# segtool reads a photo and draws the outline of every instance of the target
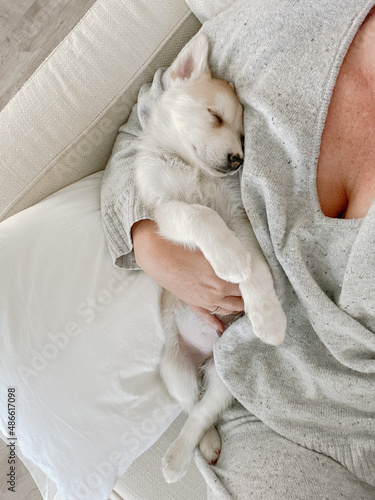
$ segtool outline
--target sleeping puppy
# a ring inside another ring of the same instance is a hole
[[[142,201],[151,209],[161,235],[169,240],[192,249],[200,249],[220,279],[239,284],[245,307],[245,311],[251,321],[254,334],[267,344],[278,345],[283,341],[286,327],[286,318],[275,292],[271,273],[257,242],[241,202],[239,170],[243,162],[243,109],[232,86],[226,81],[212,77],[208,63],[209,44],[206,35],[198,35],[181,52],[170,68],[170,85],[152,109],[148,125],[141,139],[137,159],[136,178]],[[169,393],[189,416],[178,437],[169,448],[163,459],[163,473],[167,482],[176,482],[186,473],[195,447],[199,444],[202,453],[209,463],[215,464],[221,449],[220,437],[214,425],[220,414],[232,403],[232,396],[217,374],[213,359],[213,347],[218,334],[203,322],[188,306],[170,292],[162,290],[162,320],[166,338],[160,366],[161,376]]]

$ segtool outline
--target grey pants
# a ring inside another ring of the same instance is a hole
[[[196,463],[208,485],[208,499],[265,500],[375,500],[375,489],[357,478],[339,463],[324,455],[306,449],[288,440],[274,432],[250,413],[238,403],[224,414],[217,426],[222,438],[222,451],[216,466],[209,466],[197,449],[196,454]]]

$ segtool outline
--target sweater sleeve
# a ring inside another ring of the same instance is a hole
[[[134,223],[143,219],[152,219],[151,213],[141,202],[135,182],[135,160],[141,133],[147,123],[151,109],[164,90],[168,80],[168,72],[161,69],[155,74],[152,84],[145,84],[140,91],[137,104],[134,106],[127,122],[120,127],[112,152],[104,173],[101,190],[101,207],[103,226],[109,249],[114,264],[119,267],[132,270],[139,269],[134,256],[131,229]]]

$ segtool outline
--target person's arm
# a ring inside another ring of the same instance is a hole
[[[140,90],[137,103],[133,108],[127,122],[120,127],[111,155],[104,172],[101,189],[101,211],[104,230],[112,260],[117,267],[133,270],[140,269],[134,257],[131,229],[134,223],[142,219],[153,218],[150,210],[142,204],[135,181],[135,159],[138,152],[138,145],[139,139],[147,123],[150,111],[157,100],[163,92],[168,82],[166,73],[162,70],[158,70],[155,75],[152,84],[145,84]]]
[[[220,320],[210,313],[220,306],[220,314],[230,314],[243,311],[243,303],[238,285],[226,282],[217,277],[208,261],[199,250],[193,251],[171,242],[161,237],[158,233],[156,223],[151,220],[143,220],[134,224],[131,231],[133,240],[135,259],[140,267],[164,288],[171,292],[186,303],[210,326],[221,334],[225,330]]]

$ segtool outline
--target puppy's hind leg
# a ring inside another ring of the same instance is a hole
[[[184,412],[189,413],[193,407],[197,400],[199,392],[199,384],[197,371],[197,367],[193,361],[189,356],[185,356],[181,351],[177,334],[173,339],[174,343],[170,342],[164,346],[160,366],[160,373],[164,383],[171,397],[178,402]]]
[[[164,291],[162,310],[162,321],[165,334],[165,342],[160,363],[160,375],[171,397],[178,402],[184,412],[189,413],[198,399],[199,389],[199,378],[196,364],[189,354],[183,352],[183,347],[180,342],[179,335],[174,313],[178,307],[177,298]]]
[[[199,444],[199,448],[203,456],[208,463],[212,465],[215,465],[219,457],[221,450],[221,438],[216,428],[213,424],[206,432],[203,436]]]
[[[214,461],[212,454],[219,455],[218,444],[218,434],[211,428],[217,420],[219,415],[232,403],[233,397],[222,381],[217,373],[212,359],[205,367],[205,374],[207,387],[200,401],[198,401],[189,414],[188,418],[179,435],[169,448],[163,459],[163,472],[165,479],[168,483],[176,482],[184,476],[188,468],[195,448],[208,430],[207,438],[205,437],[203,444],[207,451],[206,456],[211,457],[210,461]]]

